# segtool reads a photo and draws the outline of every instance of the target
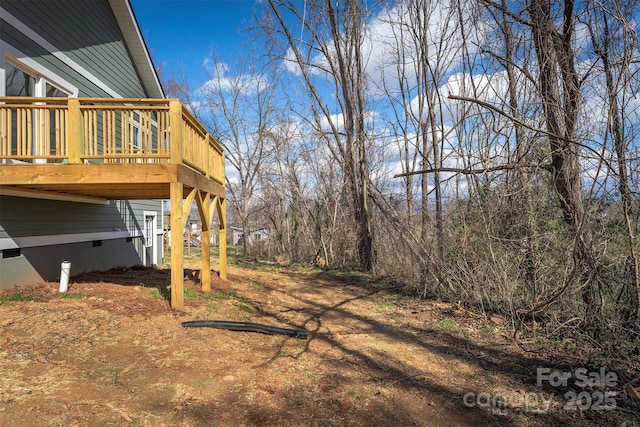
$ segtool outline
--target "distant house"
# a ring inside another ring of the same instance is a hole
[[[136,20],[129,0],[1,0],[0,5],[0,252],[0,289],[27,282],[57,279],[62,260],[71,260],[73,273],[139,264],[160,265],[163,253],[163,220],[162,199],[169,199],[174,211],[171,221],[184,226],[183,199],[187,208],[196,203],[201,216],[210,222],[216,212],[224,225],[225,196],[223,150],[179,101],[166,99]],[[182,249],[172,246],[172,305],[182,306]],[[225,263],[221,258],[221,276],[225,275]]]
[[[250,231],[248,243],[250,245],[266,240],[269,236],[269,231],[266,227],[261,227]],[[244,240],[244,233],[242,229],[243,228],[231,226],[229,228],[231,231],[231,237],[230,241],[232,245],[242,245]]]
[[[191,211],[189,212],[185,222],[185,227],[184,231],[185,235],[184,241],[186,246],[188,240],[186,234],[191,233],[191,242],[196,243],[199,247],[203,232],[202,221],[196,206],[192,206]],[[168,204],[166,201],[163,208],[164,210],[164,227],[165,237],[170,244],[170,213]],[[218,233],[210,233],[210,241],[211,245],[218,245]],[[215,217],[211,225],[211,230],[219,230],[219,222]]]

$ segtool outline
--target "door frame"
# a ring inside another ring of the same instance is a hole
[[[157,233],[157,229],[158,225],[157,220],[158,213],[155,211],[143,211],[144,223],[142,256],[143,265],[147,266],[149,263],[147,259],[147,249],[151,248],[152,259],[150,265],[157,267],[158,252]],[[152,217],[151,224],[153,225],[151,230],[148,229],[148,224],[147,217]]]

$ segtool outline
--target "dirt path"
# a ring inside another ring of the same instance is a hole
[[[529,399],[542,390],[535,386],[536,367],[550,365],[516,350],[497,325],[486,322],[452,304],[420,302],[399,296],[383,285],[371,285],[358,275],[339,275],[313,271],[231,270],[230,283],[217,282],[209,295],[198,292],[197,272],[188,272],[184,313],[171,311],[165,298],[169,272],[138,269],[77,277],[65,299],[57,295],[57,283],[26,286],[0,294],[0,426],[28,425],[59,426],[75,425],[292,426],[348,426],[601,425],[611,421],[611,413],[563,411],[561,399],[553,402],[546,414],[538,414],[544,402]],[[204,328],[182,328],[183,321],[200,319],[247,321],[283,327],[304,328],[310,332],[307,340],[253,333]],[[493,409],[477,396],[501,397]]]

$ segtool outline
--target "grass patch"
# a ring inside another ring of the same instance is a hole
[[[198,247],[191,247],[189,250],[186,246],[183,250],[183,259],[185,266],[193,265],[198,267],[201,263],[202,257],[202,248]],[[240,260],[244,258],[243,254],[243,250],[241,246],[227,246],[227,261],[228,265],[240,265],[241,261]],[[170,262],[171,252],[170,248],[166,248],[164,255],[163,262],[165,268],[170,268]],[[214,260],[219,260],[219,248],[216,246],[212,246],[210,252],[210,257]]]
[[[398,300],[397,296],[393,295],[389,295],[391,296],[385,296],[381,298],[382,299],[377,302],[377,306],[379,310],[386,311],[391,311],[395,309],[397,304]]]
[[[238,297],[236,291],[226,292],[217,292],[205,293],[203,296],[196,291],[189,289],[184,289],[184,295],[191,298],[195,298],[208,301],[223,300],[227,300],[234,299]]]
[[[197,291],[191,289],[185,288],[184,287],[183,294],[185,296],[191,298],[199,298],[200,296],[197,292]]]
[[[151,296],[155,298],[163,298],[168,300],[171,298],[171,294],[170,287],[164,286],[157,286],[156,288],[151,291]]]
[[[455,321],[454,321],[450,319],[442,319],[439,323],[440,327],[445,330],[451,329],[455,327],[456,325]]]
[[[63,293],[63,294],[61,297],[61,299],[85,299],[88,297],[82,294],[67,293]]]
[[[380,282],[375,282],[370,274],[368,273],[356,270],[341,270],[326,268],[319,269],[315,268],[314,270],[319,272],[326,278],[339,281],[345,284],[360,287],[367,287],[372,286],[378,289],[384,289],[385,285],[380,286]]]
[[[356,284],[367,284],[371,282],[371,276],[367,273],[355,270],[351,270],[342,272],[341,276],[345,279]]]
[[[245,312],[249,314],[253,314],[254,312],[254,310],[249,306],[245,304],[243,304],[239,302],[233,302],[232,304],[236,307]]]
[[[366,395],[362,394],[359,393],[354,390],[350,390],[348,393],[349,396],[356,399],[356,400],[363,401],[367,400],[368,398]]]
[[[205,297],[206,299],[227,300],[234,298],[237,298],[237,294],[235,290],[230,292],[223,292],[213,293]]]
[[[32,301],[33,299],[32,297],[28,297],[23,295],[22,292],[15,292],[17,293],[13,293],[0,295],[0,302],[5,302],[12,301],[16,302],[25,301]]]

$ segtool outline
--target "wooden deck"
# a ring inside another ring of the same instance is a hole
[[[169,199],[171,204],[171,264],[172,272],[171,303],[174,308],[184,308],[183,293],[182,234],[192,203],[196,202],[205,233],[209,231],[215,214],[220,218],[220,276],[226,280],[226,219],[224,153],[220,145],[178,100],[152,99],[42,98],[0,97],[0,189],[66,196],[76,196],[108,200]],[[203,238],[202,285],[204,291],[210,290],[210,241]]]

